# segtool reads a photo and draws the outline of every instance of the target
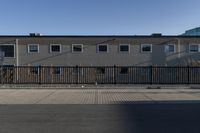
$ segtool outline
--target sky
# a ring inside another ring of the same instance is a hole
[[[153,33],[161,33],[165,35],[175,35],[184,33],[186,30],[200,26],[200,0],[0,0],[0,35],[27,35],[34,32],[41,33],[44,35],[149,35]]]

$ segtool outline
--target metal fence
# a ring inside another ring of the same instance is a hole
[[[200,84],[200,67],[157,67],[153,66],[141,67],[136,66],[124,67],[117,66],[97,67],[82,67],[78,66],[74,67],[64,67],[66,66],[58,67],[45,66],[33,67],[27,66],[11,67],[7,67],[1,66],[0,72],[1,76],[0,80],[2,84]]]

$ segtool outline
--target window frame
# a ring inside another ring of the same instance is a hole
[[[200,44],[198,44],[192,43],[194,44],[189,44],[189,53],[196,53],[200,52],[199,48],[200,48],[199,46]],[[191,46],[193,45],[197,45],[198,46],[198,50],[196,51],[191,51]]]
[[[174,44],[166,44],[165,47],[165,53],[175,53],[176,51],[176,45]],[[168,46],[173,46],[174,47],[174,51],[167,51],[166,47]]]
[[[122,53],[130,53],[130,44],[119,44],[119,52]],[[128,51],[121,51],[121,46],[128,46]]]
[[[28,44],[28,53],[39,53],[39,44],[32,44]],[[32,45],[37,45],[37,52],[31,52],[30,50],[30,46]]]
[[[76,44],[72,44],[72,53],[83,53],[83,44]],[[74,51],[74,48],[73,50],[74,46],[79,46],[80,45],[81,47],[81,51]]]
[[[61,53],[62,49],[61,44],[50,44],[50,53]],[[60,51],[59,52],[57,51],[52,51],[52,46],[59,46],[60,47]]]
[[[5,57],[5,56],[4,54],[4,58],[8,58],[6,59],[12,58],[16,58],[16,45],[14,44],[0,44],[0,46],[13,46],[14,48],[14,56],[12,57]]]
[[[109,51],[109,44],[98,44],[97,47],[97,53],[108,53]],[[107,51],[99,51],[99,47],[101,46],[106,46],[107,47]]]
[[[141,53],[152,53],[152,44],[141,44]],[[151,49],[149,50],[151,51],[143,51],[143,46],[147,45],[145,46],[149,45]]]

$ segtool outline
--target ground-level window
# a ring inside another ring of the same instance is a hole
[[[15,54],[14,50],[14,48],[15,50],[14,45],[7,44],[9,45],[5,44],[7,45],[0,45],[0,52],[3,53],[4,57],[14,57],[14,52]]]
[[[199,44],[190,44],[189,47],[189,52],[192,52],[190,53],[195,52],[199,52]]]
[[[127,68],[129,67],[122,67],[120,70],[120,74],[128,74],[129,69]]]
[[[129,52],[130,50],[130,45],[128,44],[120,44],[119,49],[120,52]]]
[[[105,68],[103,67],[98,67],[97,69],[97,73],[98,75],[105,74]]]
[[[56,75],[60,75],[61,73],[61,67],[53,67],[53,69],[52,74]]]
[[[28,53],[39,53],[39,44],[28,44]]]
[[[75,53],[79,53],[83,52],[83,44],[72,44],[72,52]]]
[[[174,53],[175,51],[175,45],[173,44],[169,44],[165,45],[165,52],[168,53]]]
[[[152,44],[141,44],[141,52],[152,52]]]
[[[97,45],[97,52],[101,53],[102,52],[108,52],[108,45],[106,44],[101,44]]]
[[[61,44],[50,44],[50,52],[53,53],[60,53],[61,51]]]
[[[38,75],[39,73],[39,67],[31,67],[30,70],[30,74],[34,75]]]

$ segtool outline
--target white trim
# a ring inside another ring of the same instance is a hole
[[[28,44],[28,53],[39,53],[39,44]],[[37,46],[37,52],[31,52],[30,50],[30,46],[33,45]]]
[[[109,51],[109,45],[107,44],[98,44],[97,47],[97,53],[108,53]],[[99,51],[99,46],[102,46],[103,45],[107,46],[107,51]]]
[[[189,44],[189,53],[198,53],[200,51],[199,48],[199,44],[198,44],[192,43],[194,44]],[[197,45],[198,47],[198,51],[194,52],[196,51],[191,51],[190,52],[191,48],[190,49],[191,45]]]
[[[176,45],[174,44],[166,44],[165,47],[165,53],[175,53],[176,51]],[[174,51],[173,52],[171,51],[167,51],[166,47],[168,46],[174,46]]]
[[[61,53],[62,49],[61,44],[50,44],[50,53]],[[59,46],[60,47],[60,51],[59,52],[55,51],[52,51],[52,46]]]
[[[83,44],[72,44],[72,53],[83,53]],[[75,51],[73,50],[74,46],[81,46],[81,51]]]
[[[16,58],[16,46],[15,45],[17,44],[0,44],[0,46],[6,46],[4,45],[8,46],[11,45],[9,46],[14,46],[14,57],[3,57],[7,59],[14,58]]]
[[[141,44],[141,53],[152,53],[152,44]],[[143,46],[146,46],[144,45],[148,46],[149,45],[151,49],[150,51],[144,51],[142,50]]]
[[[130,44],[119,44],[119,52],[122,53],[130,53]],[[121,51],[120,48],[122,46],[128,46],[128,51]]]

